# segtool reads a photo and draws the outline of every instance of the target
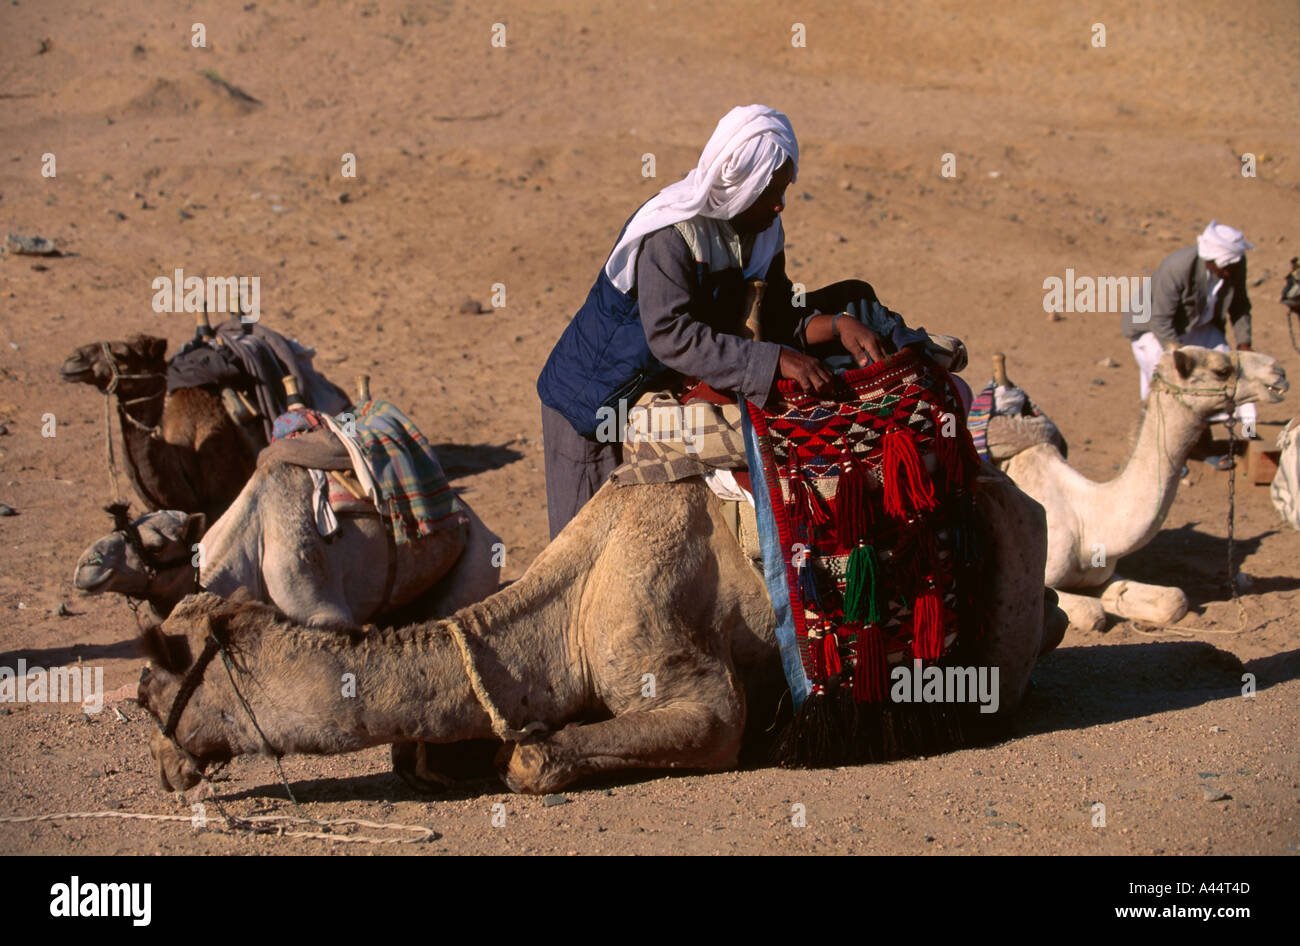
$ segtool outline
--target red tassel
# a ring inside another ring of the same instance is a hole
[[[839,652],[838,637],[834,630],[828,629],[826,635],[823,639],[825,665],[827,678],[838,675],[842,672],[842,664]]]
[[[792,452],[787,467],[787,480],[789,496],[787,503],[787,515],[792,534],[797,538],[805,534],[805,518],[804,513],[806,505],[803,495],[804,485],[798,471],[794,454]]]
[[[840,545],[845,548],[852,548],[860,541],[868,538],[871,526],[870,517],[871,507],[867,497],[870,486],[870,474],[865,464],[856,462],[846,450],[842,460],[842,470],[835,495],[836,529]]]
[[[854,683],[854,698],[857,703],[869,702],[878,703],[885,699],[885,682],[887,677],[886,658],[883,635],[876,624],[865,624],[858,627],[856,635],[856,667]]]
[[[795,472],[803,481],[803,491],[807,508],[807,517],[809,521],[818,526],[822,526],[830,521],[830,512],[826,507],[824,501],[812,484],[807,481],[799,471]]]
[[[927,511],[936,507],[932,484],[917,451],[912,432],[896,426],[885,434],[883,440],[883,464],[884,502],[886,511],[896,519],[906,518],[912,511]],[[904,479],[906,479],[906,492],[904,492]]]
[[[820,639],[810,638],[808,642],[811,661],[811,682],[815,685],[819,684],[827,678],[824,641]]]
[[[913,607],[913,656],[925,660],[935,660],[942,656],[943,646],[943,627],[942,604],[938,590],[931,585],[915,601]]]

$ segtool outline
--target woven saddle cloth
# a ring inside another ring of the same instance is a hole
[[[835,686],[848,687],[857,703],[884,701],[889,664],[907,660],[940,661],[962,634],[981,632],[977,593],[969,579],[974,567],[972,486],[980,463],[964,421],[960,399],[947,371],[921,352],[906,349],[888,360],[841,374],[837,396],[828,399],[800,394],[794,382],[780,381],[777,398],[765,409],[748,404],[780,537],[800,656],[814,695]]]

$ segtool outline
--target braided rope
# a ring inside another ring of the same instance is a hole
[[[537,732],[543,731],[547,728],[543,722],[535,721],[528,724],[521,731],[511,728],[500,709],[491,697],[474,661],[465,631],[456,620],[448,619],[446,625],[459,649],[465,669],[475,696],[489,716],[494,733],[501,739],[508,742],[520,742]]]

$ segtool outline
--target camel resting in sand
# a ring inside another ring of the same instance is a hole
[[[1150,543],[1160,529],[1175,498],[1184,463],[1212,417],[1247,402],[1280,402],[1289,386],[1282,368],[1272,357],[1252,352],[1223,353],[1193,345],[1167,352],[1157,365],[1133,453],[1119,476],[1102,484],[1088,479],[1071,468],[1052,444],[1039,444],[1021,452],[1002,465],[1004,471],[1045,509],[1049,528],[1045,584],[1058,589],[1061,608],[1069,615],[1071,626],[1092,630],[1105,627],[1105,613],[1160,624],[1174,623],[1186,614],[1189,602],[1180,588],[1145,584],[1114,577],[1118,560]],[[1100,598],[1065,590],[1100,593]]]
[[[341,753],[389,743],[503,740],[505,782],[516,792],[550,792],[596,772],[642,768],[724,769],[735,765],[747,728],[751,737],[768,726],[786,689],[774,634],[774,615],[762,580],[725,524],[720,503],[699,479],[667,484],[603,487],[516,583],[446,619],[379,631],[303,627],[267,606],[200,595],[183,600],[161,628],[146,630],[141,642],[153,660],[141,677],[137,699],[160,723],[172,717],[175,743],[158,731],[150,744],[164,788],[182,790],[197,784],[203,766],[243,754]],[[976,487],[976,508],[985,530],[993,587],[989,588],[987,630],[967,654],[970,665],[999,667],[999,714],[1009,714],[1020,703],[1037,657],[1058,644],[1066,627],[1041,581],[1047,542],[1044,511],[1004,476],[986,468]],[[224,642],[239,687],[266,738],[252,725],[221,665],[209,670],[215,651],[209,640]]]
[[[261,444],[252,442],[225,410],[219,393],[204,387],[181,388],[170,393],[166,392],[166,339],[140,334],[123,341],[93,343],[79,347],[61,366],[60,373],[64,381],[90,384],[106,395],[115,397],[125,467],[134,489],[148,508],[203,512],[211,522],[223,513],[253,473]]]
[[[421,597],[421,613],[443,616],[494,593],[499,585],[499,539],[462,500],[470,524],[453,536],[436,534],[395,545],[379,515],[339,516],[339,531],[327,540],[319,534],[311,507],[312,481],[305,468],[277,462],[259,468],[224,515],[204,535],[205,515],[168,510],[151,512],[133,523],[138,541],[123,527],[94,542],[80,557],[73,583],[86,594],[113,592],[148,601],[161,618],[199,583],[204,589],[227,597],[244,588],[254,600],[270,602],[296,621],[314,626],[364,623]]]

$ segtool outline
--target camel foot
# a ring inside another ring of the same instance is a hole
[[[506,745],[498,755],[501,778],[512,792],[523,794],[543,794],[557,791],[573,781],[574,776],[562,772],[555,766],[544,744],[539,741]]]
[[[1122,618],[1156,624],[1174,624],[1187,614],[1189,604],[1185,594],[1180,588],[1153,585],[1122,579],[1115,579],[1106,585],[1101,595],[1101,603],[1105,610]]]
[[[1106,610],[1098,598],[1062,591],[1057,589],[1060,609],[1068,616],[1068,626],[1077,630],[1090,632],[1103,630],[1106,625]]]

